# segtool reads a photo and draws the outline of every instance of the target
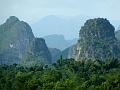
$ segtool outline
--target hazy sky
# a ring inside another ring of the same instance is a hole
[[[26,21],[31,24],[35,22],[45,16],[50,15],[68,16],[72,16],[83,15],[89,16],[104,17],[113,20],[120,20],[120,0],[0,0],[0,23],[3,23],[3,21],[7,20],[5,19],[12,15],[16,16],[21,19],[25,21]]]
[[[120,6],[120,0],[0,0],[0,12],[1,10],[0,17],[0,23],[8,17],[8,16],[13,15],[17,16],[21,19],[25,20],[31,23],[31,22],[35,22],[37,19],[41,19],[40,18],[51,14],[56,15],[64,15],[68,16],[73,15],[81,15],[94,16],[107,17],[111,19],[119,19],[120,21],[120,12],[119,14]]]

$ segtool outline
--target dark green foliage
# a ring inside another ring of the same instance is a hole
[[[116,59],[110,60],[109,59],[102,61],[97,60],[93,61],[93,60],[84,61],[80,60],[79,62],[74,60],[75,59],[69,59],[63,60],[62,55],[60,59],[57,62],[50,66],[46,65],[47,66],[43,66],[25,67],[14,64],[15,65],[6,66],[8,65],[1,65],[0,68],[0,90],[119,90],[120,88],[120,61]]]

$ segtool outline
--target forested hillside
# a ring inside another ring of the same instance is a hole
[[[37,66],[31,67],[29,68],[17,65],[16,64],[8,66],[6,65],[1,65],[0,68],[0,90],[119,90],[120,88],[120,61],[116,59],[110,60],[109,59],[102,61],[97,60],[93,61],[94,60],[84,61],[76,61],[73,59],[71,59],[63,60],[61,55],[61,59],[58,60],[58,62],[53,64],[49,66]]]
[[[114,28],[107,19],[102,18],[98,18],[87,20],[83,27],[81,27],[80,32],[80,37],[76,45],[74,45],[66,49],[61,52],[59,49],[53,48],[48,48],[46,44],[44,39],[40,38],[35,38],[29,25],[22,21],[19,21],[16,17],[12,16],[4,24],[0,26],[1,33],[0,46],[0,90],[120,90],[120,44],[116,37],[115,38]],[[59,39],[58,42],[60,42]],[[15,24],[10,24],[13,23]],[[3,37],[6,36],[8,37]],[[67,59],[70,58],[72,59]]]

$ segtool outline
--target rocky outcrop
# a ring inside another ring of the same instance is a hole
[[[120,41],[120,29],[116,31],[115,34],[116,38]]]
[[[51,58],[51,54],[46,44],[44,39],[42,38],[35,38],[35,40],[33,48],[33,52],[36,57],[39,56],[43,58],[43,63],[48,64],[52,63]],[[40,57],[40,59],[41,59],[41,58]]]
[[[74,51],[75,45],[73,45],[69,47],[62,51],[62,56],[65,60],[66,59],[74,58]]]
[[[81,27],[80,34],[80,39],[79,39],[75,49],[75,58],[76,60],[85,59],[97,59],[102,60],[108,58],[112,59],[113,58],[118,58],[119,56],[120,50],[118,46],[118,42],[116,38],[115,37],[114,30],[115,30],[114,28],[107,19],[100,18],[97,18],[93,19],[87,20],[83,27]]]
[[[60,49],[53,48],[49,48],[50,51],[52,56],[52,62],[54,63],[58,61],[61,57],[61,55],[63,59],[67,59],[74,58],[74,53],[73,55],[74,51],[75,45],[73,45],[67,48],[62,51],[58,50]]]
[[[11,64],[15,63],[19,64],[23,64],[29,56],[27,55],[32,55],[32,57],[33,57],[37,55],[42,57],[43,55],[43,54],[37,54],[42,52],[43,52],[43,51],[48,53],[48,50],[46,45],[43,39],[36,39],[33,34],[31,27],[25,22],[24,21],[20,21],[17,17],[13,16],[11,16],[4,24],[0,25],[0,64]],[[45,58],[49,61],[48,57],[49,55],[44,54],[47,55],[42,58]],[[42,47],[45,46],[45,49]],[[35,48],[37,47],[38,49]],[[40,45],[37,45],[38,44]]]
[[[25,57],[23,58],[22,63],[24,65],[33,66],[38,65],[51,64],[52,63],[51,54],[46,44],[44,39],[42,38],[35,38],[33,41],[31,48],[32,52],[30,53],[26,53]]]
[[[62,54],[60,50],[55,48],[49,48],[50,54],[51,52],[52,59],[52,63],[56,63],[58,59],[59,61],[61,55]]]

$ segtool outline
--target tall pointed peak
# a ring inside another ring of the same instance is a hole
[[[13,23],[19,21],[19,19],[15,16],[11,16],[5,21],[8,23]]]

